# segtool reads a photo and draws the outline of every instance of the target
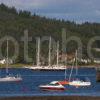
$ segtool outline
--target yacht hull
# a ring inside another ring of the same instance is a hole
[[[66,89],[62,87],[57,87],[49,86],[40,86],[40,89],[50,91],[64,91]]]
[[[86,87],[87,85],[87,87],[91,85],[91,82],[87,82],[75,81],[71,81],[73,82],[69,82],[70,87],[71,86],[82,87]]]
[[[0,82],[11,82],[22,81],[22,78],[18,77],[19,78],[13,77],[2,77],[4,78],[0,78]]]

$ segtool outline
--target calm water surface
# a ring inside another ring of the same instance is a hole
[[[96,73],[95,69],[84,68],[80,68],[78,72],[78,76],[75,76],[75,70],[73,73],[73,78],[78,77],[82,78],[87,77],[91,80],[92,84],[90,87],[78,88],[73,87],[65,86],[66,87],[66,91],[60,92],[53,92],[43,91],[38,88],[39,85],[42,84],[46,84],[52,81],[61,80],[65,79],[64,78],[64,71],[35,71],[27,69],[9,69],[9,73],[13,75],[21,74],[20,75],[22,76],[23,80],[22,82],[16,82],[0,83],[0,95],[1,97],[6,96],[41,96],[58,95],[64,96],[67,95],[75,95],[92,96],[100,96],[100,83],[97,83],[96,80]],[[0,77],[5,76],[6,72],[5,74],[5,69],[0,69]],[[70,70],[71,69],[67,70],[67,79],[69,76]]]

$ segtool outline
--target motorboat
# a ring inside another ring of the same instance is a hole
[[[43,90],[52,91],[64,91],[65,89],[66,88],[57,81],[53,81],[48,84],[46,85],[40,85],[39,88]]]

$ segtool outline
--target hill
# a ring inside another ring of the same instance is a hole
[[[61,32],[62,28],[65,28],[67,31],[67,38],[71,36],[77,36],[82,40],[83,46],[83,56],[87,58],[88,58],[87,51],[86,53],[87,48],[87,44],[90,39],[95,36],[100,36],[100,24],[98,23],[90,23],[88,22],[80,24],[76,24],[75,22],[66,21],[62,20],[52,19],[44,17],[39,16],[35,14],[33,15],[28,11],[21,11],[23,10],[18,11],[13,7],[8,7],[5,5],[4,4],[0,4],[0,38],[1,38],[7,35],[13,36],[18,42],[20,45],[20,50],[19,56],[16,60],[15,62],[20,63],[26,63],[26,61],[24,59],[24,45],[22,41],[21,42],[21,37],[25,36],[24,35],[24,30],[28,29],[27,30],[29,31],[29,36],[33,37],[31,42],[29,42],[29,49],[28,47],[29,52],[29,56],[32,57],[33,61],[31,63],[36,61],[36,44],[35,37],[52,36],[56,41],[59,40],[61,45],[62,39],[62,35]],[[76,43],[72,41],[72,42],[69,43],[67,47],[67,52],[69,53],[73,53],[77,48],[77,47]],[[47,58],[48,49],[44,49],[47,48],[48,48],[48,42],[47,42],[42,45],[41,56],[45,58]],[[14,51],[14,47],[12,42],[10,42],[9,51],[9,57],[11,57],[13,55]],[[2,44],[2,49],[3,55],[6,55],[6,44],[5,42],[3,46]],[[96,41],[93,45],[93,47],[97,48],[100,47],[100,42],[98,41]],[[93,54],[96,56],[98,56],[98,54],[96,53]],[[61,47],[60,45],[60,50],[61,52]]]

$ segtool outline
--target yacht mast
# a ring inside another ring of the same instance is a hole
[[[57,41],[57,68],[59,65],[59,41]]]
[[[69,81],[70,83],[71,79],[74,67],[74,60],[71,68],[71,71],[69,77]]]
[[[78,75],[78,70],[77,59],[77,49],[76,51],[75,57],[76,65],[76,75]]]
[[[36,55],[37,61],[37,67],[40,66],[40,37],[38,37],[37,40],[37,57]]]
[[[65,81],[67,77],[66,78],[67,72],[67,67],[66,69],[67,63],[67,54],[65,57]]]
[[[40,66],[40,37],[38,37],[37,40],[37,57],[36,55],[37,59],[37,67]]]
[[[51,37],[50,35],[49,44],[49,53],[48,64],[50,68],[51,65]]]
[[[9,42],[8,44],[8,38],[7,41],[7,55],[6,60],[7,58],[6,65],[6,72],[8,75],[8,58],[9,54],[8,56],[9,49],[8,51],[9,47],[8,49]]]

